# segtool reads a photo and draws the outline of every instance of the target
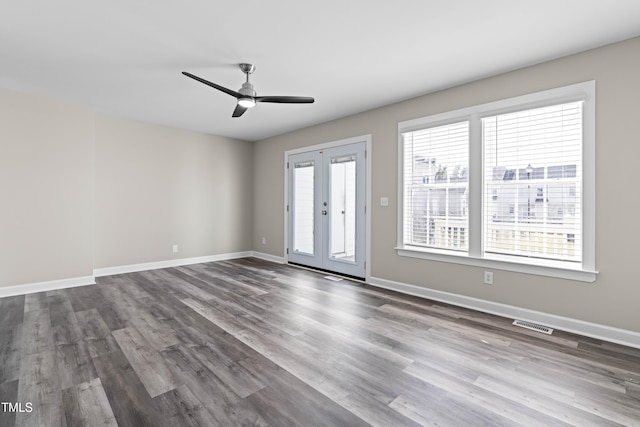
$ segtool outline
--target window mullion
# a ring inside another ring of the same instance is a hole
[[[483,252],[482,233],[483,219],[483,155],[482,127],[480,118],[476,113],[470,116],[469,125],[469,195],[468,199],[469,207],[469,255],[475,257],[481,257]]]

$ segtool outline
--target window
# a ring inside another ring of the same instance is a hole
[[[491,198],[484,198],[484,251],[487,253],[573,262],[581,262],[582,254],[580,242],[581,228],[581,197],[574,189],[579,188],[582,166],[582,101],[578,101],[486,117],[482,118],[482,137],[484,149],[484,194],[494,194]],[[506,179],[506,170],[518,171],[512,178]],[[513,237],[508,233],[516,231]],[[568,236],[573,236],[571,243]]]
[[[468,121],[456,123],[403,133],[405,164],[404,175],[405,195],[404,242],[416,246],[457,250],[468,250],[466,231],[468,224],[467,193],[468,187]]]
[[[589,82],[399,123],[400,179],[399,189],[401,194],[398,253],[402,255],[587,281],[595,281],[595,82]]]

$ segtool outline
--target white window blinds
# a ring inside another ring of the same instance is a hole
[[[482,130],[484,150],[484,253],[578,262],[582,261],[582,196],[582,101],[563,104],[482,118]]]
[[[402,133],[404,158],[403,163],[404,175],[403,244],[408,245],[453,250],[467,251],[468,247],[468,193],[469,121],[460,122]]]

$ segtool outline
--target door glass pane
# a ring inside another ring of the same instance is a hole
[[[331,158],[330,177],[331,200],[329,205],[330,209],[330,256],[335,259],[339,259],[347,261],[355,261],[356,207],[356,160],[355,156]]]
[[[314,255],[314,173],[315,169],[313,160],[308,162],[298,163],[294,165],[294,197],[293,201],[294,219],[294,251]]]

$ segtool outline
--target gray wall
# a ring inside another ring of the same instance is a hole
[[[633,214],[640,211],[640,200],[635,189],[640,151],[637,122],[640,115],[638,96],[640,92],[640,37],[630,40],[452,88],[360,114],[261,141],[254,147],[254,206],[261,206],[254,218],[253,250],[283,257],[283,208],[284,204],[283,159],[285,150],[367,134],[372,134],[372,205],[371,268],[371,276],[601,324],[640,332],[640,311],[637,306],[640,296],[636,268],[640,227]],[[482,285],[482,269],[397,256],[395,249],[397,238],[397,122],[589,80],[596,80],[597,207],[596,266],[600,273],[594,284],[500,271],[495,271],[494,286]],[[380,207],[376,202],[382,195],[390,198],[390,207]],[[267,238],[267,245],[261,243],[262,235]]]
[[[92,109],[61,101],[0,89],[0,287],[93,276],[93,269],[184,258],[211,256],[251,250],[253,187],[251,143],[95,114]],[[179,253],[172,253],[172,244],[178,244]]]
[[[93,137],[94,115],[90,109],[73,104],[0,89],[0,287],[4,286],[89,276],[93,274],[92,256],[93,242],[93,172],[94,142]]]
[[[96,119],[95,244],[95,267],[100,268],[167,260],[174,258],[187,258],[251,250],[253,185],[251,143],[227,138],[98,115]],[[172,253],[172,244],[178,244],[179,253]]]

